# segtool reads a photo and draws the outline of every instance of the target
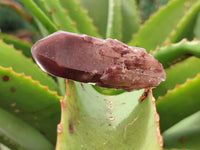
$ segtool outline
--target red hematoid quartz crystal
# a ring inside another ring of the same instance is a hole
[[[39,41],[34,44],[31,50],[33,56],[37,63],[41,68],[44,71],[52,75],[69,79],[81,82],[90,83],[94,83],[98,86],[102,87],[120,89],[124,89],[128,91],[157,86],[160,82],[165,80],[165,72],[161,64],[149,54],[142,48],[128,46],[121,42],[117,40],[113,39],[107,39],[105,40],[88,36],[86,35],[81,35],[62,31],[58,31],[47,37]]]

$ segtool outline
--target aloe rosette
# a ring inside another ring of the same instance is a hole
[[[101,149],[153,150],[170,149],[174,148],[179,149],[199,149],[199,129],[198,125],[199,117],[199,102],[198,97],[199,81],[200,46],[199,39],[199,20],[200,0],[174,0],[159,8],[145,23],[141,25],[137,5],[139,1],[125,0],[103,0],[99,1],[81,0],[60,1],[50,0],[21,0],[25,7],[29,10],[33,17],[31,22],[38,32],[44,37],[59,30],[75,33],[88,35],[100,38],[109,38],[116,39],[129,45],[143,48],[162,64],[165,69],[167,79],[158,86],[147,92],[142,89],[137,91],[127,92],[123,90],[119,90],[94,87],[86,83],[81,83],[60,78],[53,78],[42,71],[38,67],[31,58],[31,53],[30,51],[32,44],[27,43],[6,34],[0,34],[1,41],[0,42],[0,142],[12,149],[40,150],[46,150],[55,149],[60,150]],[[141,95],[144,100],[138,104]]]

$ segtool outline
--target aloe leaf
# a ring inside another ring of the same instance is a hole
[[[163,133],[163,137],[165,142],[165,147],[168,148],[180,148],[195,149],[199,149],[200,147],[199,138],[200,140],[200,126],[199,128],[200,120],[200,112],[198,112],[186,118],[175,125]]]
[[[193,32],[196,20],[198,13],[200,10],[200,2],[198,3],[197,3],[193,6],[188,11],[185,16],[179,23],[172,32],[166,42],[167,43],[172,42],[170,43],[175,43],[180,41],[181,39],[186,38],[191,40],[192,39],[194,34]],[[188,4],[189,6],[189,3]]]
[[[16,49],[21,50],[22,50],[23,54],[27,57],[32,57],[31,53],[30,49],[31,51],[31,44],[21,40],[15,37],[8,34],[6,34],[0,33],[0,39],[2,39],[5,43],[10,44],[12,44]]]
[[[147,149],[150,147],[155,150],[161,150],[162,140],[159,131],[158,121],[158,117],[154,105],[154,100],[151,94],[144,100],[140,103],[137,101],[140,97],[143,92],[143,90],[126,93],[120,95],[114,96],[108,96],[102,95],[93,89],[90,85],[86,84],[80,85],[80,83],[68,82],[67,85],[66,97],[61,103],[62,113],[61,122],[58,126],[57,135],[58,133],[57,145],[56,150],[65,150],[74,149],[72,150],[86,149],[90,150],[94,149],[99,150],[103,149],[105,150],[116,149],[120,150],[123,149],[132,149],[133,147],[138,150]]]
[[[16,150],[23,150],[21,146],[16,143],[6,136],[1,132],[0,133],[0,146],[1,150],[11,150],[9,149]]]
[[[200,29],[199,31],[200,25],[200,13],[199,11],[197,18],[194,30],[194,34],[196,38],[200,40]]]
[[[44,24],[40,24],[42,23],[36,18],[34,18],[35,23],[37,24],[37,28],[38,28],[40,32],[43,37],[48,36],[50,34],[51,34],[50,30],[49,32],[48,29],[47,29],[42,25]]]
[[[153,90],[154,96],[157,98],[164,95],[170,90],[174,89],[177,84],[182,84],[189,78],[193,78],[197,75],[196,74],[200,73],[200,69],[199,67],[200,63],[200,59],[199,58],[191,57],[184,61],[176,64],[167,69],[166,70],[166,81],[163,82],[158,86],[154,89]]]
[[[31,77],[28,77],[23,74],[18,74],[14,72],[11,68],[4,68],[0,67],[0,107],[6,110],[25,121],[32,126],[36,128],[41,132],[53,143],[55,143],[56,132],[55,132],[57,124],[58,124],[60,115],[60,104],[59,99],[62,98],[57,96],[56,92],[49,91],[48,87],[42,86],[36,81],[32,81]]]
[[[140,24],[139,14],[138,14],[136,5],[135,1],[131,0],[122,0],[122,30],[123,34],[122,39],[123,42],[128,43],[131,39],[133,34],[137,32],[139,28]]]
[[[57,28],[45,14],[34,2],[33,0],[21,0],[23,3],[29,10],[33,15],[34,17],[38,19],[45,28],[51,33],[56,32],[57,30]]]
[[[200,74],[200,59],[195,57],[191,57],[181,62],[171,66],[170,68],[166,69],[166,79],[163,83],[162,81],[161,84],[154,89],[153,90],[154,96],[156,99],[160,96],[164,96],[167,92],[173,89],[174,89],[177,84],[182,84],[187,81],[186,80],[190,78],[194,78],[199,72]]]
[[[109,0],[108,3],[109,3],[108,14],[107,28],[106,35],[107,38],[115,38],[119,40],[121,40],[122,32],[121,28],[122,24],[121,7],[121,1],[119,0]]]
[[[148,51],[154,49],[158,46],[160,46],[164,43],[168,36],[174,29],[180,21],[185,16],[185,12],[189,10],[198,0],[189,0],[191,1],[185,0],[175,0],[171,1],[150,18],[141,28],[138,33],[134,36],[133,40],[128,44],[145,48]]]
[[[14,11],[20,16],[28,22],[32,21],[31,20],[31,16],[28,15],[24,10],[20,4],[14,1],[4,0],[0,0],[0,5],[3,5],[8,7]]]
[[[79,32],[84,33],[91,36],[99,37],[100,35],[99,36],[96,30],[96,26],[95,28],[94,26],[91,19],[87,14],[87,11],[82,8],[80,4],[77,0],[60,0],[60,2],[61,4],[68,13],[71,18],[72,19],[76,22],[76,26],[79,31]]]
[[[44,4],[44,0],[33,0],[36,4],[45,14],[51,21],[52,19],[50,13],[47,8],[46,8]]]
[[[60,1],[50,0],[45,0],[43,1],[44,5],[50,14],[54,23],[56,24],[57,28],[63,30],[71,32],[75,32],[76,33],[78,32],[76,27],[76,23],[74,22],[73,21],[69,16],[67,11],[63,8],[59,2]]]
[[[108,0],[79,0],[81,3],[81,4],[84,9],[88,10],[88,14],[93,20],[94,24],[97,28],[98,29],[98,33],[105,38],[106,36],[107,23],[108,13]]]
[[[162,63],[163,67],[166,68],[180,60],[186,57],[193,55],[197,57],[200,57],[200,43],[199,41],[195,41],[189,42],[184,40],[180,42],[175,44],[172,44],[154,51],[152,55],[161,63]]]
[[[27,58],[17,51],[11,46],[8,45],[1,41],[0,42],[0,66],[5,67],[7,68],[12,67],[14,71],[19,73],[23,73],[28,76],[31,76],[34,80],[38,80],[42,85],[47,85],[51,90],[55,91],[59,91],[58,88],[58,87],[54,80],[51,78],[37,67],[32,61],[32,60],[27,59]]]
[[[198,74],[194,79],[186,80],[188,81],[181,85],[177,85],[176,88],[170,91],[165,95],[161,97],[158,98],[156,105],[156,107],[161,119],[160,121],[160,125],[161,129],[162,132],[169,128],[184,118],[198,111],[199,111],[200,105],[199,99],[196,97],[199,97],[200,96],[198,91],[200,87],[200,75]]]
[[[16,117],[10,113],[0,108],[0,134],[3,133],[5,139],[5,136],[7,140],[11,140],[13,142],[12,145],[16,145],[16,148],[12,148],[15,149],[34,150],[53,150],[54,147],[53,146],[41,133],[34,128],[27,124],[23,121]]]

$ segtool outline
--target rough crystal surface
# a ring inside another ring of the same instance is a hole
[[[117,40],[113,39],[107,39],[105,40],[88,36],[86,35],[81,35],[62,31],[58,31],[47,37],[39,41],[34,44],[31,50],[33,56],[37,63],[41,68],[44,71],[52,75],[69,79],[81,82],[94,83],[98,86],[102,87],[120,89],[124,89],[128,91],[157,86],[160,82],[165,80],[165,72],[161,64],[149,54],[142,48],[128,46],[121,42]]]

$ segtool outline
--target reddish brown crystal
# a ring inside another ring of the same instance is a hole
[[[165,80],[165,72],[161,64],[151,55],[146,53],[145,49],[141,48],[128,46],[118,40],[110,39],[105,40],[92,37],[85,35],[80,35],[63,31],[59,31],[35,43],[31,50],[34,58],[40,67],[46,72],[52,75],[69,79],[82,82],[90,83],[94,83],[98,86],[102,87],[120,89],[124,89],[128,91],[141,89],[144,88],[156,86],[162,81]]]

